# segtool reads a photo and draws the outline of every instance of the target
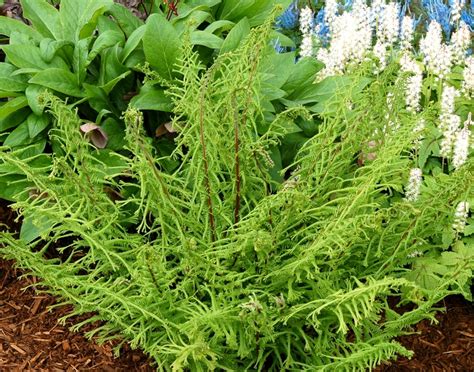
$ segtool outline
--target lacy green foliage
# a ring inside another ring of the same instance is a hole
[[[236,50],[220,55],[208,70],[186,42],[176,70],[180,83],[170,83],[169,93],[175,106],[176,150],[169,156],[160,158],[144,132],[142,113],[131,107],[124,115],[128,156],[95,150],[78,132],[79,120],[72,108],[52,95],[42,95],[43,101],[54,118],[54,135],[61,147],[42,168],[30,166],[33,159],[2,147],[0,158],[13,174],[22,173],[33,185],[15,206],[28,221],[19,238],[2,232],[3,254],[40,277],[50,290],[75,306],[74,314],[93,312],[97,314],[76,327],[99,319],[107,321],[88,335],[98,333],[103,341],[121,334],[135,347],[141,347],[156,360],[158,370],[330,370],[366,370],[398,354],[409,356],[410,352],[392,340],[421,319],[433,317],[434,304],[450,293],[466,293],[474,264],[473,241],[457,237],[451,251],[436,250],[440,228],[452,225],[452,202],[472,196],[473,161],[450,176],[442,174],[433,175],[428,189],[416,203],[408,203],[400,197],[410,167],[412,142],[416,137],[413,118],[401,109],[403,98],[395,94],[393,116],[401,124],[396,131],[376,131],[375,147],[366,142],[383,123],[378,103],[391,79],[390,70],[363,91],[359,86],[367,84],[360,75],[346,81],[333,80],[335,93],[326,98],[319,133],[304,144],[290,169],[291,175],[282,185],[272,181],[270,147],[278,144],[299,118],[312,119],[303,107],[290,108],[266,122],[260,69],[270,30],[269,22],[251,32],[247,40]],[[434,245],[433,255],[446,255],[442,271],[432,263],[429,276],[437,279],[426,287],[410,274],[411,254],[421,242]],[[390,308],[386,297],[401,294],[415,307],[401,315]],[[165,171],[165,163],[179,158],[180,164],[172,173]],[[377,155],[360,163],[356,161],[369,149]],[[60,249],[59,259],[47,259],[49,250]],[[104,156],[115,163],[116,167],[104,167]]]

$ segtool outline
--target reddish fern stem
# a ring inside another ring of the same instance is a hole
[[[235,95],[233,92],[232,97],[232,104],[235,108],[234,113],[234,128],[235,150],[235,180],[236,194],[234,212],[234,222],[236,225],[239,221],[240,204],[241,192],[241,184],[240,167],[239,150],[240,146],[239,139],[238,107]]]
[[[209,167],[208,163],[206,145],[204,135],[204,101],[205,89],[208,83],[207,80],[203,87],[201,92],[200,113],[200,139],[202,150],[204,165],[204,179],[207,195],[207,201],[209,212],[209,221],[211,229],[211,238],[212,242],[216,241],[216,234],[215,219],[213,209],[212,199],[211,194],[211,188],[209,176]]]

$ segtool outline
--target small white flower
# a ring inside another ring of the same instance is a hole
[[[381,42],[389,45],[394,44],[397,40],[400,30],[399,26],[399,21],[400,5],[397,3],[391,2],[383,6],[383,10],[379,13],[379,23],[377,29],[377,37]]]
[[[300,56],[303,57],[311,57],[313,54],[313,38],[311,34],[305,34],[303,37],[300,47]]]
[[[466,201],[461,201],[457,206],[454,216],[454,221],[452,226],[455,231],[461,234],[464,230],[466,225],[470,207],[469,203]]]
[[[334,22],[338,15],[338,4],[337,0],[326,0],[324,15],[324,20],[326,24],[328,24],[331,31],[332,33],[332,26]]]
[[[419,197],[421,184],[422,182],[422,170],[419,168],[414,168],[410,170],[410,174],[408,184],[406,188],[405,195],[405,199],[410,202],[415,202]]]
[[[413,18],[408,16],[404,16],[401,23],[400,36],[400,42],[402,50],[406,50],[411,48],[414,34],[414,22]]]
[[[459,116],[455,114],[443,114],[440,118],[440,128],[443,133],[443,138],[441,142],[440,154],[444,157],[448,158],[452,155],[454,142],[455,142],[457,133],[459,130],[461,120]]]
[[[458,63],[462,63],[464,61],[467,49],[469,48],[471,41],[471,32],[468,25],[465,22],[461,21],[459,28],[453,32],[450,43],[450,47],[452,55],[454,61]]]
[[[463,165],[467,160],[469,153],[469,149],[470,131],[466,123],[463,128],[459,131],[456,134],[454,145],[453,166],[457,169]]]
[[[409,258],[414,258],[418,257],[423,256],[423,252],[418,250],[416,250],[406,256]]]
[[[428,27],[428,30],[424,38],[421,39],[420,44],[420,50],[424,57],[424,62],[428,69],[441,79],[443,79],[449,74],[452,64],[452,57],[451,48],[442,42],[442,29],[440,24],[434,20],[432,20]]]
[[[441,100],[441,110],[442,114],[450,114],[454,113],[455,107],[455,99],[459,97],[460,95],[459,91],[458,91],[453,87],[446,84],[443,86],[443,90]]]
[[[310,8],[307,6],[301,10],[299,19],[300,25],[300,31],[301,31],[303,35],[311,33],[313,28],[313,13]]]
[[[413,131],[417,136],[417,137],[414,141],[414,145],[416,149],[420,147],[422,140],[423,142],[424,137],[423,133],[426,127],[426,124],[424,119],[420,119],[416,124],[413,130]]]
[[[465,1],[466,0],[453,0],[451,6],[451,18],[450,22],[451,24],[455,24],[460,21],[461,15],[461,11],[464,5]]]
[[[373,49],[374,56],[378,59],[378,65],[375,71],[377,73],[381,72],[386,68],[387,64],[387,50],[388,44],[387,44],[380,40],[378,40],[375,45]]]
[[[463,77],[462,90],[463,94],[469,97],[473,95],[474,93],[474,56],[470,56],[465,59],[465,65],[463,73]]]

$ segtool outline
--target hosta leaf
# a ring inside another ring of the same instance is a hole
[[[161,75],[166,78],[171,78],[172,76],[174,65],[181,52],[181,41],[178,33],[162,14],[154,14],[148,18],[147,25],[143,41],[144,50],[147,62]]]
[[[27,122],[28,130],[30,139],[35,137],[45,129],[49,125],[50,121],[48,116],[44,115],[37,115],[33,113],[28,117]]]
[[[77,83],[76,76],[72,73],[63,69],[52,68],[40,72],[33,77],[29,82],[43,86],[54,90],[64,94],[76,97],[83,97],[84,95],[80,87]]]
[[[163,89],[160,89],[153,87],[144,86],[139,94],[131,99],[130,105],[140,110],[152,110],[169,112],[172,110],[172,106],[171,99],[165,94]]]
[[[28,122],[24,122],[21,124],[11,132],[5,140],[4,143],[5,146],[15,147],[17,146],[29,144],[30,140],[28,128]]]
[[[28,102],[26,97],[24,96],[20,96],[8,101],[1,106],[0,107],[0,119],[4,119],[13,113],[28,105]]]
[[[73,45],[73,43],[69,41],[63,40],[55,40],[46,38],[40,41],[40,51],[42,59],[46,62],[51,62],[56,55],[58,51],[67,45]]]
[[[25,90],[27,86],[27,79],[22,76],[12,75],[16,69],[13,65],[6,63],[0,63],[0,90],[4,91],[13,92],[20,92]]]
[[[20,45],[6,45],[2,47],[8,59],[8,62],[22,69],[24,68],[29,69],[36,69],[40,70],[45,69],[52,67],[63,68],[67,68],[67,64],[59,57],[54,57],[50,62],[46,62],[42,57],[42,54],[39,47],[34,46],[30,45]]]
[[[59,21],[59,14],[57,10],[45,0],[22,0],[21,3],[24,16],[32,23],[33,27],[41,33],[45,37],[51,37],[57,39],[61,39],[61,25]]]
[[[205,31],[193,31],[191,34],[191,43],[195,45],[200,45],[205,46],[211,49],[218,49],[222,46],[223,40],[217,36],[211,33],[209,33]]]
[[[47,216],[43,216],[38,219],[31,217],[26,217],[23,222],[20,232],[20,239],[27,243],[31,242],[40,236],[47,231],[54,225],[54,221],[50,220]]]
[[[95,41],[87,59],[88,64],[94,60],[99,53],[108,48],[116,45],[124,43],[124,38],[123,34],[115,31],[106,31],[100,35]]]
[[[127,8],[120,4],[115,3],[110,7],[108,11],[114,18],[120,26],[120,27],[124,32],[128,39],[132,34],[136,30],[143,25],[143,21],[137,17]]]
[[[43,112],[44,108],[39,102],[39,96],[44,92],[46,88],[40,85],[33,84],[29,84],[27,88],[26,89],[25,94],[28,101],[29,106],[36,115],[41,115]]]
[[[5,35],[9,37],[13,32],[17,32],[29,37],[33,40],[39,42],[42,38],[41,34],[39,33],[31,27],[22,22],[15,19],[9,18],[11,17],[0,16],[0,35]]]
[[[64,39],[75,41],[91,36],[97,24],[98,17],[110,8],[113,4],[113,0],[62,0],[61,2],[59,16],[62,26]]]
[[[220,53],[223,53],[231,51],[237,48],[240,44],[250,32],[250,25],[247,18],[244,18],[238,22],[232,29],[228,34],[223,43],[220,49]]]
[[[146,26],[142,25],[133,32],[128,39],[122,51],[121,56],[121,58],[122,64],[138,46],[142,40],[146,30]]]

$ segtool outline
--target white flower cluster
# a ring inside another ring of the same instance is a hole
[[[469,57],[465,59],[465,65],[463,73],[462,93],[468,97],[470,97],[474,95],[474,56],[469,56]]]
[[[442,29],[440,24],[436,21],[432,20],[428,27],[428,30],[424,38],[421,39],[420,44],[420,50],[424,57],[424,62],[428,69],[441,79],[444,79],[450,71],[452,65],[451,50],[442,40]]]
[[[469,213],[470,206],[468,202],[466,201],[461,201],[457,206],[454,216],[454,221],[452,226],[455,231],[459,233],[465,232],[464,231],[467,222],[467,218]]]
[[[451,6],[451,24],[455,24],[460,21],[461,15],[461,11],[465,3],[465,0],[453,0]]]
[[[402,50],[406,50],[411,49],[414,36],[414,20],[413,18],[408,16],[404,16],[401,23],[400,34],[400,42],[401,48]]]
[[[420,192],[420,188],[422,183],[422,170],[419,168],[414,168],[410,170],[410,174],[408,184],[406,188],[405,195],[405,199],[410,202],[414,202],[418,200]]]
[[[461,121],[460,117],[454,113],[455,107],[455,100],[460,94],[455,88],[444,84],[441,100],[441,111],[439,128],[443,134],[443,138],[441,142],[441,147],[440,152],[442,156],[447,158],[451,156],[456,138],[460,127]]]
[[[376,35],[379,42],[390,45],[394,44],[397,40],[400,33],[399,15],[400,11],[400,4],[391,2],[383,5],[382,9],[379,14],[378,24],[376,30]]]
[[[320,80],[328,76],[337,75],[342,74],[349,63],[361,63],[372,45],[372,30],[367,17],[363,11],[364,7],[359,7],[358,9],[335,16],[331,24],[331,42],[329,48],[321,48],[318,52],[317,58],[325,64],[325,68],[318,74]]]
[[[461,21],[459,26],[453,33],[451,37],[450,46],[453,61],[457,63],[462,63],[465,59],[466,51],[469,47],[471,42],[471,32],[468,25],[465,22]]]
[[[302,42],[300,46],[300,57],[311,57],[313,54],[313,35],[312,37],[313,29],[313,13],[310,8],[307,6],[301,10],[299,19],[300,25],[300,30],[302,33],[303,39],[302,37]]]
[[[324,18],[324,22],[329,25],[329,27],[332,33],[332,26],[334,22],[338,15],[338,1],[336,0],[326,0]]]
[[[424,119],[420,119],[416,124],[413,130],[413,131],[417,136],[415,140],[414,141],[414,145],[415,149],[418,149],[420,146],[424,138],[424,132],[426,127],[426,123]]]
[[[422,90],[423,74],[421,69],[419,65],[412,59],[408,53],[404,53],[400,60],[401,72],[411,73],[406,82],[405,97],[406,106],[408,111],[413,112],[419,111],[420,107],[421,92]]]
[[[466,121],[463,128],[456,133],[456,136],[454,146],[453,165],[456,169],[462,166],[467,160],[469,153],[469,148],[470,132]]]

